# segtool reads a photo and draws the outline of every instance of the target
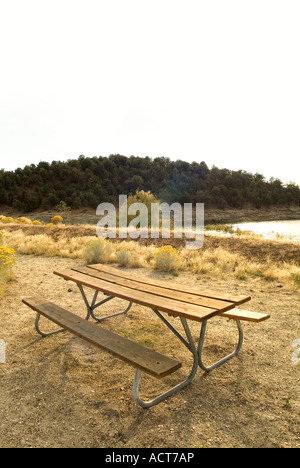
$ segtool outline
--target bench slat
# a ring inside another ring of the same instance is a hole
[[[88,267],[96,270],[100,272],[104,272],[123,278],[134,280],[135,282],[162,287],[163,287],[172,291],[176,291],[191,294],[198,296],[226,301],[231,302],[235,304],[235,306],[240,305],[251,300],[251,296],[239,295],[217,291],[199,289],[186,287],[180,284],[170,283],[170,281],[156,281],[150,278],[135,275],[121,269],[115,268],[107,265],[99,264],[92,265]]]
[[[177,361],[129,340],[101,327],[97,324],[89,322],[74,314],[40,297],[35,297],[27,299],[23,299],[23,303],[35,311],[46,317],[53,322],[77,336],[100,348],[105,350],[129,364],[159,379],[164,377],[176,371],[181,367],[181,363]]]
[[[268,319],[271,318],[269,314],[260,313],[251,311],[237,309],[233,309],[235,310],[225,312],[220,314],[223,317],[232,319],[241,320],[258,323]]]
[[[73,281],[78,284],[100,291],[106,294],[121,298],[154,309],[174,315],[200,322],[204,321],[218,314],[221,310],[186,303],[172,299],[161,297],[151,294],[108,282],[97,278],[92,277],[82,273],[78,273],[72,270],[65,270],[61,271],[56,271],[53,273],[65,279]],[[230,305],[233,309],[234,304]]]
[[[233,304],[227,301],[212,299],[193,294],[183,292],[169,289],[162,286],[151,285],[140,283],[135,280],[129,279],[124,279],[115,275],[98,271],[89,267],[76,267],[71,270],[81,273],[106,281],[140,291],[184,302],[214,309],[218,309],[224,311],[232,309]]]

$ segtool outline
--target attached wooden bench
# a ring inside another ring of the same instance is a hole
[[[220,314],[220,316],[224,317],[225,318],[237,320],[247,321],[255,323],[259,323],[266,320],[270,318],[269,314],[260,313],[252,311],[245,310],[241,310],[236,308],[236,309],[231,310]]]
[[[181,367],[181,363],[173,359],[171,359],[155,351],[133,342],[126,338],[112,332],[94,323],[88,321],[40,297],[34,297],[27,299],[23,299],[23,303],[35,311],[58,325],[64,329],[69,331],[80,338],[110,353],[138,369],[159,379],[173,373]]]

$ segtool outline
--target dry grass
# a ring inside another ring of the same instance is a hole
[[[293,289],[299,287],[300,269],[299,265],[293,262],[283,262],[277,263],[270,259],[259,261],[255,260],[251,260],[244,255],[240,253],[230,251],[219,246],[218,248],[205,250],[203,252],[191,251],[183,249],[181,254],[185,261],[185,269],[204,275],[211,277],[224,279],[228,276],[237,278],[239,280],[246,281],[250,279],[260,278],[265,281],[278,281]]]
[[[81,231],[77,229],[75,237],[73,228],[63,227],[52,232],[51,227],[43,226],[44,232],[41,230],[41,226],[30,227],[37,230],[35,235],[25,227],[21,226],[19,230],[10,231],[6,229],[3,235],[5,245],[14,249],[17,253],[25,255],[41,255],[51,257],[61,257],[75,259],[83,259],[88,263],[115,263],[127,267],[158,269],[162,271],[173,271],[177,274],[181,271],[185,271],[209,278],[224,278],[229,277],[244,281],[259,279],[268,282],[276,281],[289,288],[294,289],[300,289],[300,269],[298,260],[300,247],[297,243],[284,243],[281,239],[269,241],[253,236],[246,236],[242,238],[206,235],[203,248],[199,250],[189,250],[184,247],[184,243],[178,244],[172,248],[165,246],[158,249],[159,245],[148,241],[144,243],[131,240],[109,242],[87,235],[80,235]],[[167,262],[160,261],[162,255],[167,258]],[[98,251],[98,247],[103,248],[102,257]],[[176,261],[170,265],[171,255]]]
[[[25,255],[43,255],[49,257],[53,257],[57,256],[67,258],[83,258],[83,250],[87,243],[94,238],[90,238],[84,237],[85,238],[78,237],[71,239],[65,236],[61,236],[59,240],[55,240],[50,236],[46,234],[29,235],[25,235],[23,231],[21,230],[12,233],[4,233],[3,237],[6,244],[15,249],[17,253]]]

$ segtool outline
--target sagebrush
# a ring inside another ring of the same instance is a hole
[[[88,245],[84,248],[83,253],[83,258],[88,264],[107,263],[111,261],[113,253],[114,253],[114,249],[111,243],[100,238],[98,238],[88,243]]]
[[[2,245],[2,237],[0,234],[0,295],[2,295],[4,283],[11,278],[12,274],[12,270],[15,263],[15,253],[14,249],[7,247]]]

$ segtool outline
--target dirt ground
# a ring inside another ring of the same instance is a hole
[[[78,260],[29,256],[17,256],[14,281],[6,286],[5,295],[0,301],[0,339],[6,343],[6,362],[0,365],[0,447],[33,448],[60,447],[149,448],[277,448],[300,448],[300,367],[293,343],[300,338],[300,294],[286,289],[276,282],[268,283],[256,279],[246,282],[216,279],[212,284],[206,279],[183,273],[176,277],[139,269],[136,273],[189,285],[252,295],[252,301],[244,308],[271,313],[271,320],[258,324],[244,323],[245,341],[240,354],[223,366],[207,374],[200,370],[191,384],[164,402],[148,410],[143,409],[134,402],[132,395],[134,369],[106,353],[92,347],[67,332],[41,339],[34,329],[34,313],[21,302],[21,298],[39,294],[85,317],[84,303],[76,286],[54,275],[52,271],[78,265]],[[142,396],[148,398],[185,378],[190,369],[191,361],[188,351],[181,344],[148,309],[135,305],[127,315],[105,321],[102,325],[178,359],[184,363],[183,368],[161,382],[146,376],[142,388]],[[237,335],[234,322],[214,317],[209,325],[205,355],[208,364],[231,352],[235,347]],[[114,303],[110,302],[103,313],[121,309],[126,303],[116,299]],[[195,340],[199,335],[199,323],[191,326]],[[41,326],[48,330],[52,327],[42,321]]]

